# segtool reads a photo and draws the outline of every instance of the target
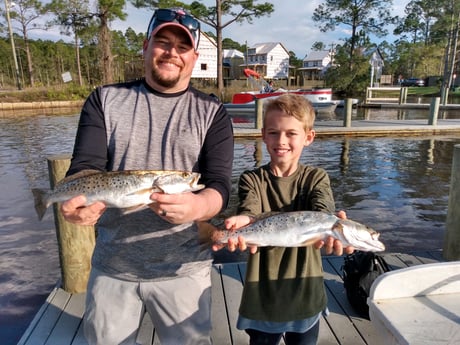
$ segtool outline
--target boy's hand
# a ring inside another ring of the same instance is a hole
[[[247,225],[253,221],[252,217],[244,215],[234,216],[228,218],[224,221],[225,227],[228,231],[233,231]],[[234,252],[237,249],[244,251],[249,247],[250,254],[253,254],[257,252],[257,246],[247,246],[246,242],[242,236],[239,236],[237,240],[228,239],[227,247],[230,252]],[[216,244],[211,247],[215,251],[226,246],[223,244]]]
[[[345,254],[349,254],[353,253],[354,249],[352,246],[350,246],[343,248],[342,242],[332,237],[328,237],[325,241],[319,241],[314,244],[315,248],[320,249],[324,247],[324,251],[326,255],[334,254],[335,255],[341,256],[345,250]],[[338,217],[342,219],[347,219],[345,211],[342,210],[337,213]]]

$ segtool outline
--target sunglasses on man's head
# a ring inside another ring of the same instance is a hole
[[[194,39],[195,45],[195,50],[197,49],[199,41],[200,22],[193,17],[189,15],[183,10],[179,9],[175,10],[169,9],[159,9],[155,11],[149,24],[147,34],[147,38],[150,39],[151,34],[155,28],[164,23],[172,22],[176,22],[188,29]]]

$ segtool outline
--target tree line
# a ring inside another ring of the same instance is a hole
[[[0,35],[0,86],[16,85],[16,76],[6,17],[7,7],[12,25],[21,85],[28,87],[58,85],[63,83],[62,74],[69,71],[78,85],[96,85],[124,80],[125,66],[139,58],[145,33],[137,33],[129,27],[125,32],[109,29],[110,23],[117,19],[124,20],[127,15],[124,11],[127,0],[54,0],[45,3],[39,0],[16,0],[13,6],[10,0],[4,0],[6,7],[1,10]],[[369,62],[366,52],[378,48],[385,60],[382,73],[396,76],[413,77],[440,76],[441,89],[446,94],[457,72],[457,45],[460,17],[460,0],[412,0],[406,6],[403,13],[391,16],[393,1],[369,0],[324,0],[312,14],[312,18],[324,33],[341,27],[349,29],[350,35],[333,46],[328,42],[315,42],[311,50],[331,49],[334,54],[334,62],[325,75],[326,83],[337,91],[352,94],[365,89],[369,82]],[[188,3],[172,0],[128,0],[136,7],[152,11],[159,7],[183,7],[212,28],[214,32],[207,33],[216,39],[218,51],[218,76],[216,85],[220,93],[223,89],[222,50],[234,48],[245,52],[245,45],[223,37],[223,30],[235,23],[247,22],[255,25],[258,18],[271,14],[276,9],[272,3],[253,0],[215,0],[215,6],[205,6],[200,0]],[[62,34],[71,38],[71,43],[63,41],[33,40],[28,37],[32,30],[58,28]],[[290,65],[301,67],[302,61],[291,52]],[[384,41],[391,27],[397,39],[393,42]],[[372,41],[373,36],[381,40],[378,44]]]

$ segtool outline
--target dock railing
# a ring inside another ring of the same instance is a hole
[[[366,92],[365,104],[380,103],[387,102],[392,103],[405,104],[407,100],[408,88],[406,87],[367,87]],[[385,97],[384,94],[390,94],[390,96]],[[398,97],[393,96],[398,92]],[[377,98],[375,95],[378,94]]]

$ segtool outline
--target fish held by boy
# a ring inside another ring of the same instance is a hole
[[[66,201],[78,195],[84,195],[87,200],[87,205],[100,201],[105,203],[107,207],[118,208],[122,209],[124,214],[135,212],[145,208],[149,204],[153,202],[149,196],[154,192],[162,192],[168,194],[176,194],[197,191],[203,189],[204,185],[198,183],[200,173],[193,172],[170,170],[136,170],[103,172],[95,170],[86,170],[68,177],[58,182],[53,190],[32,189],[34,197],[36,213],[41,221],[48,207],[53,203]]]
[[[294,247],[307,246],[331,236],[341,241],[344,247],[351,246],[358,250],[376,252],[385,250],[384,244],[378,240],[380,234],[369,227],[349,219],[341,219],[334,215],[322,212],[308,211],[296,211],[294,212],[288,212],[272,213],[260,217],[254,222],[234,231],[218,229],[209,223],[199,223],[200,233],[200,239],[204,242],[209,242],[217,244],[227,244],[229,239],[237,240],[238,236],[242,236],[248,245],[265,246]]]

